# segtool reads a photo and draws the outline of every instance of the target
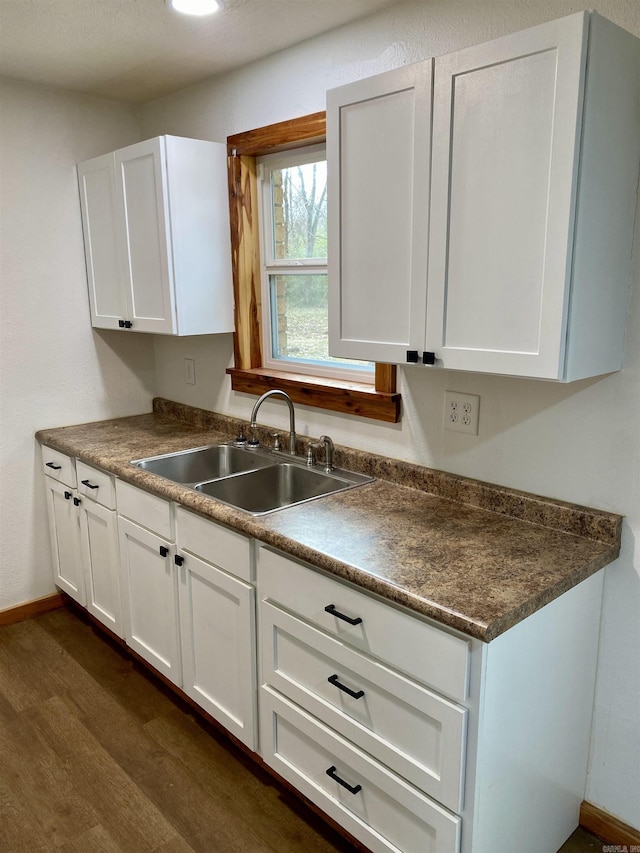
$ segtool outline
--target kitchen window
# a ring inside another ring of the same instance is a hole
[[[374,383],[374,363],[330,357],[328,347],[327,208],[327,164],[324,144],[268,155],[258,158],[259,218],[261,223],[263,367],[319,376],[341,378],[369,383]]]
[[[334,364],[346,361],[320,357],[317,361],[327,362],[322,370],[309,358],[308,335],[302,334],[307,349],[296,353],[295,365],[292,359],[290,331],[293,318],[287,297],[295,288],[304,292],[303,283],[312,284],[304,299],[318,299],[324,285],[317,276],[326,275],[326,257],[278,257],[276,246],[270,251],[274,265],[267,271],[268,263],[263,266],[264,238],[261,254],[260,181],[259,158],[303,148],[313,161],[313,147],[324,146],[326,121],[323,112],[237,134],[228,138],[231,242],[235,311],[234,366],[228,369],[232,390],[257,395],[272,388],[284,389],[294,402],[323,409],[394,423],[400,420],[400,395],[396,390],[396,365],[375,364],[372,370],[362,363],[337,372]],[[271,301],[278,306],[278,276],[281,284],[280,308],[288,314],[286,325],[279,330],[273,342]],[[311,254],[321,255],[319,244]],[[294,303],[304,297],[296,292]],[[263,280],[268,284],[263,292]]]

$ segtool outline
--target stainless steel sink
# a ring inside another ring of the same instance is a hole
[[[343,469],[335,468],[330,473],[307,465],[304,459],[265,448],[251,450],[226,443],[187,450],[131,461],[139,468],[209,496],[226,504],[254,515],[260,515],[370,482],[373,478]]]
[[[256,516],[351,488],[371,481],[371,477],[341,470],[340,475],[328,474],[292,463],[280,463],[247,473],[196,485],[195,490]]]
[[[203,481],[213,480],[239,473],[275,465],[277,460],[264,455],[227,444],[202,447],[133,461],[133,464],[142,469],[180,484],[192,487]]]

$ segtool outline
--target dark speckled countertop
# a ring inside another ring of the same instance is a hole
[[[336,464],[377,477],[373,483],[256,518],[130,465],[130,460],[224,441],[236,435],[239,421],[156,398],[153,413],[83,425],[41,430],[35,436],[40,442],[103,469],[139,487],[234,528],[466,634],[488,642],[615,559],[619,553],[622,517],[615,515],[336,446]]]

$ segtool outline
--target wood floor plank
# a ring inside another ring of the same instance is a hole
[[[68,704],[61,697],[54,697],[37,709],[30,709],[26,713],[33,727],[55,750],[64,762],[69,777],[70,791],[80,793],[92,806],[99,819],[93,823],[102,825],[122,848],[133,853],[150,853],[174,838],[178,834],[161,812],[140,790],[136,784],[77,718]]]
[[[56,849],[41,833],[39,829],[34,823],[28,811],[18,799],[10,788],[3,769],[0,775],[0,853],[49,853]]]
[[[76,833],[88,830],[98,822],[98,816],[90,803],[73,788],[64,759],[24,716],[20,716],[8,725],[0,724],[0,754],[2,758],[2,784],[20,804],[26,832],[46,839],[53,845],[45,849],[54,849]]]
[[[40,640],[43,632],[30,619],[29,620],[0,628],[0,689],[4,702],[17,712],[43,701],[55,694],[57,686],[57,660],[49,660],[50,670],[46,672],[42,659],[42,644]]]

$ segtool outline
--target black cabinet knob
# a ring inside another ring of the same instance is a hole
[[[425,365],[435,365],[435,352],[422,352],[422,363]]]
[[[184,563],[184,557],[180,555],[176,554],[174,557],[174,561],[177,566],[182,566]]]
[[[71,499],[72,495],[72,493],[68,491],[65,491],[64,494],[65,501]]]
[[[168,548],[164,546],[160,546],[159,548],[159,552],[161,556],[161,557],[166,558],[169,552]]]
[[[73,502],[75,507],[76,506],[77,507],[81,505],[81,501],[79,498],[75,497],[74,496]]]
[[[418,363],[419,359],[419,354],[417,350],[409,350],[406,354],[406,361],[409,363]]]

